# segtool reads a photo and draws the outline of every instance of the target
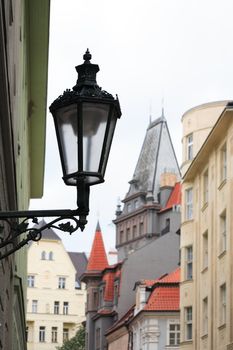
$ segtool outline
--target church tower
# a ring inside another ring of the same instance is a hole
[[[118,251],[118,260],[121,261],[131,252],[142,247],[163,234],[172,230],[178,230],[180,223],[179,205],[178,201],[179,195],[173,191],[180,192],[180,186],[178,184],[180,180],[180,171],[170,136],[166,120],[162,112],[162,116],[149,124],[135,170],[132,178],[129,182],[130,186],[127,194],[123,201],[123,211],[118,204],[114,222],[116,226],[116,247]],[[172,203],[171,210],[164,210],[170,197],[176,198],[177,203]],[[171,211],[177,211],[177,215],[171,215]]]

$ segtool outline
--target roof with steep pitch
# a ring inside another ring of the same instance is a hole
[[[125,199],[140,192],[152,193],[156,201],[160,187],[160,178],[161,174],[168,170],[167,166],[169,165],[169,171],[177,175],[178,179],[180,179],[180,171],[170,136],[166,120],[162,113],[162,116],[151,123],[148,128],[133,176],[132,180],[130,182],[130,187]]]
[[[169,197],[165,207],[160,210],[160,212],[162,212],[173,208],[174,205],[180,205],[181,203],[181,183],[179,182],[177,183],[176,183]]]
[[[104,245],[102,234],[100,227],[98,222],[95,234],[90,255],[87,266],[86,271],[86,273],[96,271],[100,271],[100,272],[110,265],[108,265],[108,263],[107,256]]]

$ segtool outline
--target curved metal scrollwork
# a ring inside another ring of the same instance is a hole
[[[47,229],[53,228],[71,234],[79,228],[83,230],[85,225],[87,222],[85,217],[81,217],[78,219],[73,216],[68,216],[66,217],[58,217],[48,223],[40,226],[37,217],[28,217],[24,219],[21,223],[18,223],[17,220],[13,220],[8,218],[0,218],[0,220],[5,222],[7,225],[0,225],[0,260],[7,257],[27,244],[31,241],[38,241],[41,239],[43,231]],[[72,220],[73,224],[69,221],[63,222],[62,221],[66,220]],[[31,223],[36,224],[32,227],[29,227]],[[23,233],[24,235],[21,240],[20,237]]]

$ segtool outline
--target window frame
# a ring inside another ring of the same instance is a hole
[[[167,340],[168,342],[168,346],[173,347],[179,346],[180,344],[180,334],[181,336],[180,329],[180,323],[177,319],[176,321],[168,323],[168,336]],[[171,339],[171,335],[173,335],[174,333],[174,343],[172,343]],[[171,330],[171,326],[173,326],[176,328],[173,330]]]
[[[192,280],[193,278],[193,247],[194,246],[190,245],[185,248],[186,270],[186,280]],[[190,273],[191,271],[191,275]]]
[[[206,205],[209,201],[209,171],[207,168],[203,175],[203,205]]]
[[[66,289],[66,277],[61,277],[61,275],[58,279],[58,289]]]
[[[219,229],[220,231],[220,254],[226,251],[227,249],[227,216],[226,209],[224,209],[222,213],[220,215]]]
[[[208,333],[208,297],[206,296],[202,301],[202,313],[203,317],[202,328],[203,335],[209,334]]]
[[[41,342],[43,343],[45,342],[46,332],[46,327],[44,326],[40,326],[39,329],[39,340],[40,344]]]
[[[35,286],[35,275],[31,275],[31,274],[27,276],[27,287],[32,288],[36,287]]]
[[[64,342],[69,340],[69,328],[63,328],[63,342]]]
[[[51,330],[51,342],[53,343],[57,343],[58,341],[58,327],[52,327]]]
[[[69,313],[69,302],[68,301],[64,301],[63,304],[63,315],[68,315]]]
[[[189,161],[193,159],[193,133],[191,133],[187,135],[186,138],[187,156],[187,160]]]
[[[33,299],[32,302],[32,313],[37,313],[38,311],[38,300]]]
[[[203,269],[207,268],[209,264],[208,259],[209,261],[209,251],[208,246],[209,242],[208,231],[207,229],[202,235],[202,265]]]
[[[222,325],[226,324],[226,309],[227,311],[226,302],[226,283],[224,283],[220,285],[220,325]]]
[[[185,313],[185,340],[187,341],[191,341],[193,338],[193,313],[192,306],[187,306],[184,311]],[[191,318],[190,319],[190,314],[191,314]],[[191,310],[191,313],[190,312]]]
[[[220,181],[221,183],[225,181],[227,178],[227,147],[225,142],[224,144],[220,150]]]
[[[194,188],[190,187],[185,190],[185,219],[188,220],[192,220],[193,218],[193,189]]]
[[[59,301],[54,301],[54,314],[59,315],[60,303]]]

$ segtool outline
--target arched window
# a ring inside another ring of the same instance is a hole
[[[53,260],[53,252],[51,250],[49,253],[49,260]]]
[[[46,252],[44,250],[41,254],[41,258],[42,260],[46,260]]]

